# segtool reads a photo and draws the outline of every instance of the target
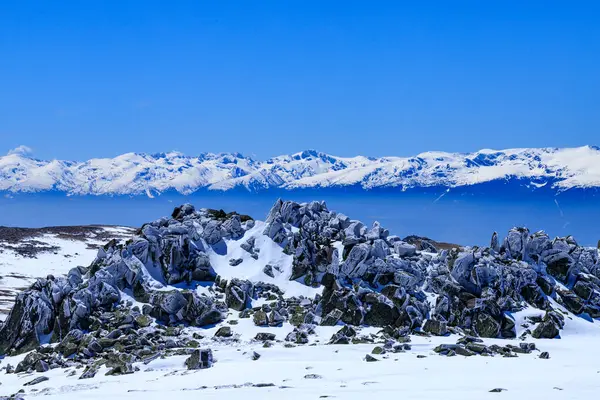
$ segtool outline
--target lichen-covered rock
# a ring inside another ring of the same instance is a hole
[[[493,338],[499,337],[500,329],[500,323],[494,319],[491,315],[483,312],[478,312],[473,320],[473,326],[478,335],[482,337]]]
[[[538,324],[532,333],[532,336],[537,339],[551,339],[555,338],[559,335],[560,331],[564,324],[564,320],[562,316],[555,312],[547,312],[544,317],[542,321]]]
[[[233,334],[231,327],[227,326],[223,326],[219,328],[214,335],[216,337],[231,337]]]
[[[185,365],[188,370],[193,370],[210,368],[213,364],[213,357],[211,349],[195,349],[192,353],[185,361]]]
[[[447,334],[448,333],[447,328],[446,322],[435,320],[429,319],[427,320],[426,320],[423,326],[423,331],[438,336],[443,336]]]
[[[244,281],[236,279],[232,279],[227,286],[225,290],[225,301],[228,307],[238,311],[241,311],[247,307],[251,298],[253,297],[253,285],[248,281]]]

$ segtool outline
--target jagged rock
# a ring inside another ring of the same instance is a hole
[[[351,340],[357,335],[356,331],[351,326],[346,325],[337,332],[332,336],[329,342],[331,344],[350,344]]]
[[[548,251],[543,254],[543,260],[546,264],[548,273],[563,283],[567,281],[568,272],[573,262],[572,258],[570,256],[567,252],[557,249],[553,249]]]
[[[275,334],[266,332],[260,332],[255,336],[255,340],[262,341],[271,341],[275,340],[276,336]]]
[[[278,312],[274,310],[269,314],[268,318],[268,322],[270,326],[280,326],[285,320],[285,318]]]
[[[559,327],[557,323],[551,319],[541,321],[532,333],[532,336],[537,339],[551,339],[556,338],[559,334]]]
[[[251,237],[247,239],[245,243],[241,244],[240,247],[244,250],[249,253],[253,253],[254,248],[255,244],[255,238],[253,237]]]
[[[579,314],[583,311],[584,307],[584,301],[574,293],[569,291],[561,291],[563,290],[557,292],[565,307],[570,311],[575,314]]]
[[[35,371],[39,373],[46,372],[50,369],[48,364],[43,360],[38,360],[36,364],[35,365]]]
[[[508,255],[512,258],[518,260],[522,260],[526,258],[527,252],[527,244],[529,236],[529,230],[526,228],[522,228],[514,228],[509,231],[504,241],[503,247]]]
[[[273,266],[272,266],[268,264],[263,268],[263,272],[266,273],[264,274],[272,278],[274,278]]]
[[[381,301],[383,299],[379,298],[378,301],[372,304],[367,312],[364,317],[364,320],[366,324],[374,326],[380,326],[393,325],[399,318],[400,314],[395,307],[391,304]]]
[[[516,338],[516,334],[515,323],[513,319],[506,315],[504,315],[503,318],[501,326],[501,331],[500,333],[502,338],[508,339],[511,338]]]
[[[209,245],[214,245],[221,241],[222,238],[221,225],[218,221],[212,220],[204,227],[203,237]]]
[[[229,265],[232,266],[237,266],[243,262],[243,260],[242,258],[238,258],[236,259],[230,259],[229,261]]]
[[[441,344],[434,348],[433,351],[439,354],[449,356],[459,355],[464,356],[474,356],[476,353],[460,345],[456,344]]]
[[[40,337],[48,334],[52,331],[54,324],[55,312],[51,300],[52,282],[45,280],[38,280],[30,290],[18,294],[14,305],[4,323],[0,328],[0,355],[5,354],[12,349],[19,353],[30,351],[40,345]]]
[[[428,319],[423,326],[423,331],[438,336],[443,336],[447,334],[448,333],[447,328],[446,322],[436,320]]]
[[[221,226],[221,231],[223,232],[223,236],[229,238],[236,239],[240,239],[244,234],[244,229],[242,226],[241,218],[238,214],[234,214],[229,217]]]
[[[369,354],[368,353],[365,357],[365,361],[368,362],[376,362],[380,360],[374,357]]]
[[[420,246],[422,251],[433,253],[438,253],[438,249],[430,241],[426,240],[421,240]]]
[[[297,328],[296,328],[286,336],[285,341],[290,342],[292,342],[298,344],[304,344],[308,343],[309,339],[308,338],[308,332],[305,331]]]
[[[231,327],[227,326],[223,326],[219,328],[214,335],[216,337],[231,337],[233,334]]]
[[[323,318],[321,322],[321,325],[326,326],[335,326],[341,318],[343,314],[342,310],[334,309]]]
[[[227,286],[225,290],[225,301],[228,307],[238,311],[241,311],[247,307],[251,297],[251,292],[253,291],[253,287],[251,283],[247,281],[243,281],[236,279],[232,279]]]
[[[470,342],[465,345],[466,349],[478,354],[488,354],[492,352],[488,349],[488,347],[481,343],[474,342]]]
[[[548,302],[546,297],[544,293],[540,287],[535,284],[530,284],[524,286],[521,291],[524,299],[530,304],[537,308],[542,309],[548,309]]]
[[[82,374],[79,378],[80,379],[89,379],[95,377],[95,376],[99,370],[99,365],[95,364],[85,368],[84,372]]]
[[[499,252],[500,250],[497,232],[494,232],[491,239],[490,248],[494,250],[495,252]]]
[[[416,254],[416,246],[402,241],[396,241],[394,244],[394,252],[400,256],[401,257],[410,257]]]
[[[547,296],[551,296],[554,292],[554,287],[555,285],[553,281],[550,277],[541,275],[538,275],[537,280],[536,278],[536,283],[540,288]]]
[[[592,284],[588,282],[585,282],[581,280],[580,280],[574,285],[573,289],[573,292],[582,299],[586,301],[590,300],[594,292],[594,288]]]
[[[476,295],[480,294],[481,288],[471,281],[471,276],[475,261],[474,253],[466,252],[468,253],[461,253],[458,257],[454,262],[453,267],[451,274],[458,284],[462,286],[466,290],[470,293]]]
[[[268,326],[268,318],[267,313],[261,310],[259,310],[254,313],[253,317],[253,321],[256,326]]]
[[[43,355],[35,351],[28,354],[22,361],[18,363],[14,373],[28,372],[35,368],[35,367],[39,361],[42,361]]]
[[[541,354],[540,352],[539,358],[542,359],[549,359],[550,357],[549,353],[547,352],[542,352]]]
[[[473,329],[477,332],[479,336],[483,337],[492,338],[498,337],[500,330],[500,325],[493,317],[488,314],[483,312],[479,312],[473,319]]]
[[[211,349],[198,349],[193,351],[191,355],[186,359],[185,364],[188,370],[204,369],[212,367],[213,361],[213,357]]]

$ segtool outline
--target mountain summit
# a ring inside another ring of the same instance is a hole
[[[194,157],[175,152],[154,154],[127,153],[113,158],[90,159],[84,162],[54,160],[50,161],[38,160],[23,152],[12,152],[0,158],[0,191],[22,192],[57,191],[72,195],[157,194],[170,190],[190,194],[200,189],[225,190],[244,188],[253,191],[275,188],[289,189],[358,186],[364,189],[396,187],[400,189],[438,186],[450,188],[480,184],[496,180],[517,179],[532,187],[550,186],[558,191],[574,188],[600,187],[600,148],[591,146],[576,148],[529,148],[498,150],[485,149],[472,153],[425,152],[413,157],[339,157],[312,150],[272,158],[265,161],[256,160],[238,153],[204,154]]]

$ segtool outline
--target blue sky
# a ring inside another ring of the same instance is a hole
[[[16,0],[3,2],[0,13],[0,153],[23,144],[33,148],[37,158],[84,159],[132,151],[151,152],[178,150],[191,155],[203,152],[237,151],[262,158],[312,148],[338,155],[409,155],[428,150],[465,151],[493,148],[599,144],[600,111],[600,4],[589,1],[431,1],[427,2],[377,1],[109,1],[45,2]]]

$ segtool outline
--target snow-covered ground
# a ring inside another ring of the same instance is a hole
[[[105,367],[93,379],[79,380],[82,371],[56,369],[40,374],[0,374],[0,395],[10,395],[24,388],[26,398],[41,397],[45,399],[163,399],[167,398],[188,399],[204,398],[233,399],[316,399],[320,398],[361,399],[371,395],[415,399],[447,399],[476,400],[497,396],[508,399],[592,399],[600,389],[599,345],[600,325],[577,318],[568,321],[562,339],[532,340],[540,350],[514,358],[473,356],[469,357],[447,357],[438,355],[431,350],[439,343],[454,343],[458,337],[412,337],[411,350],[375,356],[379,362],[366,362],[363,357],[373,349],[374,344],[346,345],[324,345],[339,327],[318,327],[312,345],[285,348],[281,342],[270,348],[263,348],[261,343],[250,340],[259,332],[274,332],[280,341],[293,328],[289,325],[277,328],[258,328],[248,318],[230,326],[239,337],[236,341],[215,342],[205,338],[202,344],[211,347],[216,361],[213,368],[188,372],[184,365],[185,355],[155,360],[146,365],[140,363],[134,364],[141,370],[131,375],[105,376]],[[22,386],[39,375],[50,379],[34,386]],[[208,329],[194,328],[207,338],[211,338],[218,327]],[[518,340],[509,341],[487,339],[484,344],[518,344]],[[24,356],[2,359],[2,364],[10,363],[14,366]],[[539,359],[540,351],[548,351],[551,359]],[[376,328],[364,328],[361,333],[375,332]],[[251,357],[254,351],[261,355],[255,362]],[[499,393],[489,392],[493,389],[505,389]],[[232,314],[225,325],[238,316]]]

